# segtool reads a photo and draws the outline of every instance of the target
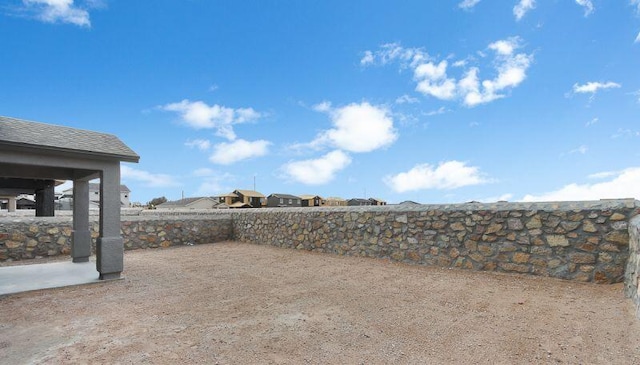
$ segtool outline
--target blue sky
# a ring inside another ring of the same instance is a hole
[[[163,195],[170,199],[211,195],[254,187],[262,193],[316,194],[326,196],[383,198],[392,203],[409,200],[425,203],[451,203],[471,201],[571,200],[640,197],[640,0],[380,1],[237,1],[9,0],[0,5],[0,115],[116,134],[142,157],[139,164],[122,164],[122,181],[132,189],[132,201],[144,202]]]

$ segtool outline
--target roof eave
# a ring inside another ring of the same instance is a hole
[[[131,155],[109,154],[91,151],[83,151],[72,149],[63,148],[29,144],[23,143],[16,143],[4,141],[0,141],[0,146],[16,147],[21,148],[27,148],[31,150],[37,150],[59,152],[67,154],[80,155],[87,155],[99,157],[106,158],[110,160],[117,160],[123,162],[139,163],[140,156],[136,154]]]

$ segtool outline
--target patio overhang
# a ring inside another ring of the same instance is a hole
[[[99,236],[96,243],[96,266],[100,279],[110,279],[119,278],[123,269],[123,240],[120,234],[120,162],[139,162],[139,156],[115,136],[107,134],[4,117],[0,117],[0,188],[23,190],[35,187],[42,187],[36,191],[36,202],[39,190],[43,196],[40,201],[50,201],[47,195],[53,195],[54,180],[72,180],[74,200],[73,209],[73,225],[71,254],[73,262],[87,262],[91,253],[91,235],[89,229],[89,180],[100,178],[100,213]],[[52,205],[49,209],[53,212]]]

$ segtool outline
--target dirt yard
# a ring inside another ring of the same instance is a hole
[[[125,279],[109,283],[25,293],[0,298],[0,364],[98,363],[151,364],[199,363],[210,364],[324,364],[439,363],[492,364],[499,363],[640,364],[640,321],[634,318],[631,302],[623,297],[621,285],[582,284],[554,279],[411,266],[373,259],[342,257],[246,244],[224,243],[168,249],[126,252]]]

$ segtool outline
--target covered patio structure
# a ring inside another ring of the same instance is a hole
[[[99,235],[96,242],[96,266],[100,280],[120,278],[123,267],[124,244],[120,232],[120,162],[139,162],[139,156],[114,135],[5,117],[0,117],[0,192],[32,190],[36,192],[36,215],[53,216],[53,188],[55,180],[73,180],[73,226],[71,248],[72,263],[87,263],[91,254],[92,246],[89,222],[89,180],[100,178]]]

